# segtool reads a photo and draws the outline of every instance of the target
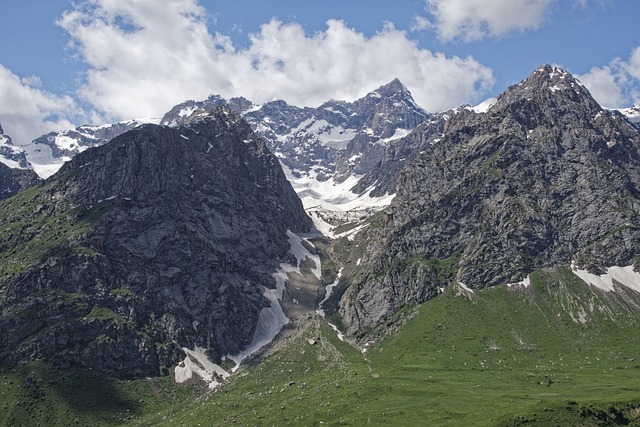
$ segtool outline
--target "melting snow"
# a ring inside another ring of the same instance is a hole
[[[11,160],[3,156],[0,156],[0,162],[13,169],[21,169],[19,162]]]
[[[472,289],[468,287],[463,283],[462,282],[458,282],[458,284],[462,290],[466,291],[467,292],[472,294],[474,293],[473,289]]]
[[[319,314],[324,318],[325,316],[325,312],[323,308],[324,303],[328,300],[332,293],[335,287],[338,284],[342,274],[342,269],[340,269],[334,282],[326,287],[326,291],[325,296],[321,302],[320,302],[316,311]],[[345,341],[344,336],[337,327],[337,326],[327,320],[327,322],[332,329],[333,329],[337,336],[341,341]]]
[[[283,165],[283,169],[288,179],[303,202],[305,209],[312,209],[339,211],[347,211],[355,209],[362,209],[372,207],[380,207],[388,206],[395,195],[387,195],[380,197],[371,197],[370,193],[374,188],[369,188],[361,195],[353,193],[350,191],[358,182],[363,176],[351,176],[341,183],[338,183],[332,178],[323,182],[316,179],[317,173],[313,171],[301,177],[294,177],[290,169]]]
[[[196,346],[194,350],[183,348],[187,356],[174,370],[176,383],[183,383],[192,378],[196,375],[206,382],[209,388],[213,389],[222,383],[222,381],[229,377],[229,373],[219,366],[209,360],[205,353],[205,349]]]
[[[334,282],[326,286],[325,291],[325,295],[322,301],[318,304],[318,309],[315,311],[323,317],[325,316],[325,312],[323,308],[324,303],[329,299],[334,289],[338,284],[342,274],[342,267],[338,272],[336,278]]]
[[[228,355],[227,358],[233,361],[236,365],[232,370],[233,373],[239,368],[242,361],[246,358],[274,340],[284,326],[290,322],[284,313],[280,304],[285,287],[285,283],[288,278],[288,274],[294,272],[301,274],[300,268],[301,262],[307,259],[312,259],[315,265],[311,272],[320,279],[321,269],[319,256],[311,254],[304,246],[301,238],[291,231],[287,231],[290,245],[290,252],[296,257],[297,265],[293,266],[289,264],[281,263],[279,270],[272,274],[276,281],[276,289],[264,288],[264,296],[271,302],[270,306],[261,310],[252,341],[244,350],[235,355]]]
[[[621,285],[640,293],[640,273],[635,271],[634,270],[633,265],[625,267],[621,267],[615,266],[607,268],[606,273],[600,276],[590,273],[586,270],[578,269],[573,261],[571,267],[574,274],[591,286],[601,289],[608,292],[615,291],[616,285]]]

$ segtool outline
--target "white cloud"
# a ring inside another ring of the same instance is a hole
[[[609,108],[618,108],[640,103],[640,47],[636,47],[627,60],[619,58],[615,58],[608,65],[601,67],[593,67],[588,73],[577,76],[589,90],[594,98],[602,105]]]
[[[581,82],[588,88],[592,95],[602,106],[611,108],[623,106],[627,101],[619,85],[614,72],[608,65],[604,67],[594,67],[586,74],[577,76]]]
[[[141,116],[159,116],[175,104],[187,99],[202,99],[211,93],[227,96],[244,96],[255,102],[264,102],[277,97],[295,105],[316,105],[331,98],[349,100],[354,99],[397,77],[410,88],[419,104],[433,112],[478,100],[494,83],[492,71],[472,58],[449,57],[420,48],[406,33],[388,24],[372,37],[367,37],[351,28],[341,21],[328,20],[326,30],[308,35],[299,24],[273,20],[263,25],[257,33],[251,35],[248,48],[238,50],[227,36],[209,33],[207,26],[208,14],[195,0],[175,0],[158,8],[155,0],[91,0],[88,4],[68,12],[57,23],[71,35],[73,48],[90,69],[79,93],[82,99],[110,119],[124,119]]]
[[[0,112],[0,121],[6,134],[11,137],[15,145],[25,145],[35,138],[47,132],[73,127],[70,119],[76,119],[72,115],[80,110],[69,96],[57,96],[40,89],[40,79],[33,77],[26,77],[22,79],[0,64],[0,104],[2,108]]]
[[[428,27],[425,20],[418,21],[422,28],[430,27],[435,29],[441,39],[448,41],[456,39],[467,41],[481,40],[486,37],[500,37],[515,31],[523,31],[537,28],[543,23],[552,0],[426,0],[427,11],[433,18]]]

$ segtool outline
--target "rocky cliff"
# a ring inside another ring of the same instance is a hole
[[[190,116],[180,128],[146,125],[125,133],[105,145],[79,153],[43,185],[20,194],[0,204],[0,355],[11,363],[36,358],[48,358],[59,366],[81,366],[119,377],[154,376],[165,372],[184,358],[181,347],[204,347],[213,359],[240,351],[251,340],[260,310],[269,304],[263,294],[263,288],[276,286],[271,274],[289,248],[287,230],[298,232],[309,230],[310,222],[274,156],[238,115],[225,108]]]
[[[461,283],[472,289],[521,281],[535,269],[574,263],[594,271],[602,271],[604,267],[637,264],[640,250],[640,134],[620,113],[602,109],[578,80],[562,69],[543,66],[522,82],[509,88],[487,112],[479,114],[466,109],[448,119],[444,139],[433,144],[398,177],[397,197],[385,214],[384,225],[375,233],[356,273],[344,282],[351,284],[340,301],[340,312],[348,333],[364,335],[407,304],[420,303],[438,294],[440,288],[452,283]]]

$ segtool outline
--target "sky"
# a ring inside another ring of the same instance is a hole
[[[298,106],[317,106],[330,99],[351,101],[398,77],[407,86],[420,106],[434,113],[465,104],[475,105],[520,81],[542,64],[559,65],[577,76],[604,107],[627,107],[640,103],[640,0],[325,0],[321,2],[240,0],[28,0],[3,3],[0,35],[0,124],[17,145],[23,145],[43,134],[84,124],[99,124],[144,117],[160,117],[173,106],[187,99],[201,100],[214,93],[224,97],[243,96],[259,104],[278,98]]]

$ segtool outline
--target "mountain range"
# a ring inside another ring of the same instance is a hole
[[[44,135],[22,151],[1,133],[7,186],[6,198],[0,205],[0,366],[9,378],[25,378],[28,405],[39,408],[35,395],[51,406],[47,369],[81,369],[104,378],[136,379],[169,376],[178,383],[202,382],[224,392],[193,399],[187,411],[132,404],[138,423],[170,423],[178,412],[183,422],[259,424],[279,421],[294,425],[415,423],[429,421],[462,425],[630,425],[640,420],[639,385],[625,369],[635,366],[640,287],[640,131],[633,111],[604,110],[577,79],[561,68],[544,65],[494,99],[476,107],[464,106],[434,115],[418,107],[398,79],[353,102],[329,101],[316,108],[298,108],[278,99],[259,106],[246,99],[214,97],[175,105],[157,124],[129,122]],[[78,422],[117,424],[112,416],[69,409]],[[168,391],[134,380],[150,400],[166,406]],[[6,403],[16,406],[2,422],[18,424],[29,415],[10,396]],[[592,393],[577,390],[593,378],[605,378],[602,387],[590,385]],[[31,416],[52,424],[58,418],[35,411]],[[56,172],[42,181],[32,170]],[[186,388],[182,392],[194,397],[201,389]],[[622,400],[611,402],[603,390]]]

